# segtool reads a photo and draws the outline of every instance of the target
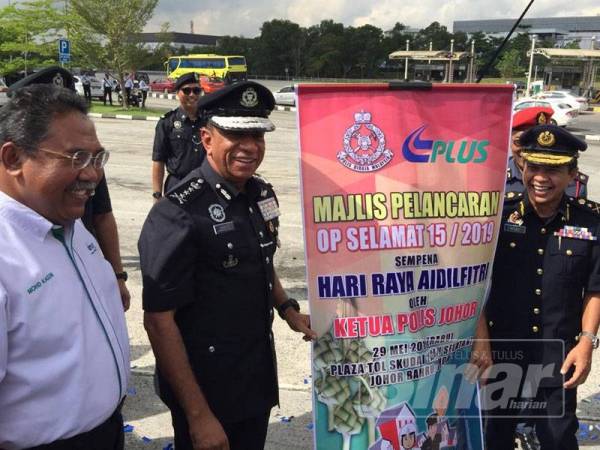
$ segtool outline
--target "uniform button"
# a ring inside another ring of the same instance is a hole
[[[222,188],[221,187],[220,183],[218,183],[214,186],[218,189]]]
[[[566,255],[571,256],[572,256],[573,253],[572,250],[568,249],[567,251],[566,249]]]
[[[261,238],[264,237],[264,233],[261,231],[260,230],[259,235]]]
[[[268,288],[269,286],[269,290],[272,290],[273,286],[272,283],[269,283]]]
[[[255,212],[254,211],[252,207],[249,207],[249,212],[251,213]]]
[[[488,323],[489,327],[493,327],[494,322],[490,320]]]
[[[228,249],[233,249],[234,246],[230,241],[227,245]]]
[[[536,271],[536,272],[538,275],[542,275],[543,274],[543,270],[542,268],[538,268]]]
[[[514,242],[510,242],[510,244],[509,244],[511,248],[515,248],[516,247],[516,243]]]
[[[539,315],[540,313],[540,309],[536,307],[536,308],[533,309],[533,312],[535,315]]]
[[[535,294],[539,296],[543,293],[542,292],[541,289],[537,288],[539,289],[535,289]]]
[[[546,230],[547,232],[546,228],[541,228],[540,232],[542,233],[540,234],[546,234]]]
[[[270,262],[270,258],[268,257],[266,257],[265,260],[268,265]]]
[[[533,326],[532,329],[533,332],[535,333],[539,332],[539,327],[537,326]]]
[[[543,255],[544,253],[544,249],[540,248],[537,250],[537,252],[539,255]]]
[[[211,346],[208,347],[208,350],[210,353],[214,353],[215,351],[215,347],[211,345]]]

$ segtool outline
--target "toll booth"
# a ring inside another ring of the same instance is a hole
[[[402,50],[393,52],[389,55],[389,59],[398,62],[403,62],[404,72],[409,80],[418,80],[436,82],[471,82],[475,80],[474,58],[472,53],[468,52],[430,51],[405,51]],[[399,78],[403,75],[400,69]]]
[[[534,50],[534,54],[539,54],[549,59],[551,64],[546,66],[544,74],[544,82],[545,88],[549,90],[558,89],[566,89],[576,91],[579,95],[592,96],[594,89],[594,84],[597,79],[598,66],[600,62],[600,50],[569,49],[551,48],[538,48]]]

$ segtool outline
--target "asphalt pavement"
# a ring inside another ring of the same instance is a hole
[[[124,408],[125,421],[129,426],[127,434],[127,449],[166,449],[172,442],[172,432],[168,410],[154,394],[152,376],[155,362],[142,324],[141,287],[137,241],[144,220],[152,204],[151,169],[151,155],[155,123],[94,118],[100,140],[105,147],[111,151],[111,160],[106,169],[115,214],[119,227],[122,254],[125,268],[130,274],[128,285],[132,295],[131,309],[126,314],[131,341],[132,373],[129,395]],[[277,252],[276,268],[284,286],[293,296],[299,299],[303,310],[307,311],[304,253],[298,171],[299,165],[297,145],[296,113],[275,111],[271,116],[277,127],[277,131],[266,135],[267,154],[259,172],[275,186],[281,205],[281,249]],[[280,407],[274,409],[270,419],[267,449],[312,449],[312,404],[310,392],[310,346],[277,317],[274,324],[280,380]],[[579,389],[579,415],[593,426],[600,424],[600,351],[594,353],[594,368],[586,384]],[[589,192],[592,199],[600,200],[600,142],[590,142],[590,147],[581,157],[581,169],[590,176]],[[578,118],[573,130],[582,134],[600,134],[600,113],[586,113]],[[600,449],[592,440],[583,448]],[[166,104],[153,99],[152,104]],[[590,439],[595,435],[588,432]]]

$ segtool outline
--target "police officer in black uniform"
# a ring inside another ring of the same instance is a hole
[[[576,174],[578,152],[586,149],[586,144],[563,129],[552,125],[539,125],[525,132],[520,138],[524,163],[523,179],[526,193],[507,193],[494,265],[492,285],[483,320],[487,320],[489,334],[492,339],[492,356],[494,365],[508,371],[498,377],[507,376],[501,383],[505,391],[488,392],[489,419],[486,428],[486,441],[488,450],[513,448],[515,427],[526,415],[532,418],[542,450],[557,449],[564,450],[577,449],[576,387],[584,382],[591,368],[592,349],[598,346],[597,331],[600,315],[600,205],[591,201],[567,196],[563,191]],[[543,375],[530,373],[525,378],[526,371],[536,365],[544,370]],[[488,383],[488,389],[496,389],[498,384]],[[518,341],[493,341],[511,338]],[[516,397],[507,392],[515,389]],[[499,394],[503,395],[504,402],[499,401]]]
[[[165,114],[157,123],[152,158],[152,174],[153,196],[157,201],[163,194],[178,183],[192,170],[200,166],[204,158],[205,153],[201,143],[199,134],[201,123],[197,116],[198,101],[201,91],[197,74],[189,73],[178,78],[175,84],[178,99],[180,103],[179,107]],[[167,179],[164,181],[165,167],[168,173]]]
[[[522,173],[523,161],[520,155],[521,149],[521,145],[519,139],[522,134],[529,129],[537,125],[550,124],[554,111],[548,107],[530,107],[519,111],[513,115],[512,121],[511,144],[511,150],[512,154],[509,158],[507,170],[506,188],[506,192],[522,193],[526,190],[523,184]],[[566,188],[567,196],[587,198],[587,184],[590,177],[582,172],[578,171],[576,175]]]
[[[268,116],[274,107],[274,99],[269,90],[255,82],[242,82],[203,97],[198,108],[206,124],[201,131],[202,142],[207,153],[206,160],[152,208],[144,225],[139,242],[143,283],[144,322],[157,360],[157,375],[161,397],[171,410],[177,450],[199,448],[263,449],[270,410],[278,401],[278,392],[272,328],[274,308],[293,330],[304,333],[305,340],[315,338],[307,315],[300,314],[298,302],[287,297],[275,272],[273,258],[278,245],[279,207],[272,185],[254,174],[265,155],[264,133],[275,129]]]

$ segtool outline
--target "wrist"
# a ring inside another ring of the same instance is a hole
[[[286,313],[291,309],[297,312],[298,313],[300,312],[300,308],[299,304],[296,299],[292,298],[288,298],[287,300],[276,307],[279,315],[282,319],[286,320]]]
[[[579,334],[576,338],[579,344],[585,343],[589,345],[594,349],[598,348],[598,347],[600,343],[600,338],[599,338],[594,334],[590,332],[584,331],[583,331],[579,333]]]
[[[126,271],[123,271],[119,272],[115,272],[115,276],[117,280],[127,281],[128,277],[128,275]]]
[[[158,191],[154,191],[152,194],[152,197],[156,199],[158,199],[162,198],[162,192]]]

